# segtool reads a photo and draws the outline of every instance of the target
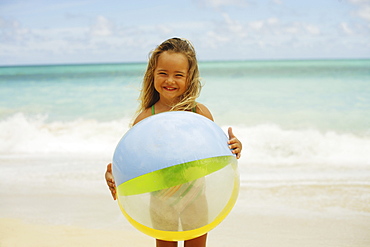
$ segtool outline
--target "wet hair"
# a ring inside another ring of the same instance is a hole
[[[201,82],[200,82],[198,66],[195,49],[192,44],[188,40],[180,38],[172,38],[165,41],[158,46],[150,54],[148,65],[144,77],[140,97],[139,99],[141,103],[138,111],[141,112],[155,104],[159,99],[159,95],[154,86],[154,72],[157,66],[159,56],[164,52],[170,52],[183,54],[187,59],[189,67],[186,84],[187,84],[187,88],[183,95],[180,96],[180,101],[172,107],[171,111],[179,111],[190,110],[196,106],[196,99],[200,95],[201,87]]]

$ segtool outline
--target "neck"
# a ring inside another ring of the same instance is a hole
[[[158,100],[160,101],[156,102],[162,106],[171,108],[177,104],[178,102],[179,104],[179,100],[172,100],[174,101],[160,99]]]
[[[173,101],[168,101],[162,100],[160,99],[155,105],[157,110],[161,112],[168,111],[169,111],[179,102]]]

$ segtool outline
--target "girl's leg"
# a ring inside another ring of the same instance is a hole
[[[167,241],[156,239],[156,247],[175,247],[179,246],[177,244],[177,242]]]
[[[203,192],[196,200],[185,208],[181,213],[181,221],[183,230],[192,230],[207,225],[208,221],[208,205],[206,196]],[[202,235],[202,236],[192,239],[184,241],[184,247],[206,247],[207,234]]]
[[[151,197],[150,204],[150,214],[152,222],[152,225],[154,229],[166,231],[178,231],[179,227],[179,218],[178,214],[174,208],[166,203],[166,201],[164,201],[157,197],[152,195]]]
[[[181,222],[183,230],[187,231],[189,230],[193,230],[204,226],[208,224],[208,205],[206,197],[204,194],[203,194],[198,197],[196,201],[195,201],[189,205],[182,211],[180,216],[181,218]]]
[[[206,246],[207,234],[205,234],[201,236],[196,238],[184,241],[184,247],[204,247]]]

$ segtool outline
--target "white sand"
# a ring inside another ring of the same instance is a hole
[[[138,232],[118,230],[112,230],[90,229],[71,226],[56,226],[32,224],[26,223],[20,220],[10,219],[0,219],[0,247],[48,247],[53,246],[57,247],[76,246],[84,246],[97,247],[108,246],[112,247],[133,246],[141,247],[148,246],[154,246],[154,240]]]
[[[302,184],[266,187],[249,185],[240,191],[238,202],[230,214],[222,223],[209,233],[208,242],[208,247],[347,247],[370,247],[370,188],[367,183],[355,184],[329,182],[309,185]],[[14,186],[2,185],[0,192],[0,247],[66,247],[82,246],[97,247],[107,246],[112,247],[146,247],[155,246],[154,239],[145,235],[132,227],[120,212],[117,203],[112,200],[102,178],[101,184],[92,191],[63,191],[51,183],[46,186],[19,186],[15,182]]]
[[[310,219],[276,216],[246,215],[242,216],[234,214],[229,217],[223,222],[217,228],[210,232],[208,240],[208,246],[214,247],[247,246],[260,247],[264,246],[289,247],[321,247],[319,246],[332,247],[350,246],[353,247],[366,247],[370,246],[370,237],[369,218],[365,219],[321,219],[314,218]],[[155,246],[153,239],[135,230],[120,230],[92,229],[73,226],[47,225],[43,225],[25,222],[21,220],[2,218],[0,221],[0,247],[37,247],[86,246],[95,247],[108,246],[112,247],[133,246],[137,247],[146,246]]]

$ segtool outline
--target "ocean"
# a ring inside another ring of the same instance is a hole
[[[275,214],[299,217],[344,217],[370,227],[370,60],[278,60],[274,61],[248,61],[200,62],[199,67],[203,85],[201,96],[198,101],[206,105],[211,111],[217,124],[226,131],[229,126],[233,127],[234,133],[243,143],[243,150],[239,165],[241,180],[241,189],[238,202],[231,214]],[[58,65],[36,66],[0,67],[0,217],[19,218],[40,222],[71,225],[78,224],[99,228],[120,227],[126,223],[115,204],[111,207],[117,209],[114,213],[106,212],[100,202],[112,203],[104,178],[105,167],[111,160],[115,147],[122,136],[128,130],[137,109],[141,82],[146,67],[145,63],[121,64]],[[370,236],[354,232],[354,238],[370,242]]]

